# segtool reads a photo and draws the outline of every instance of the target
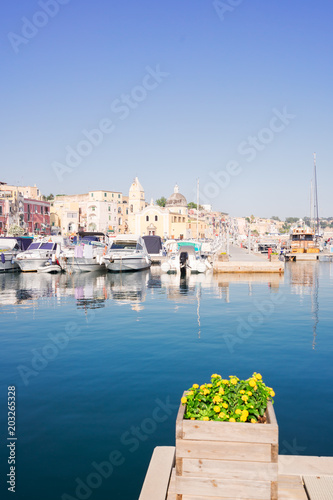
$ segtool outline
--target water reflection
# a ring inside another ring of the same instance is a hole
[[[204,291],[227,302],[231,302],[230,286],[239,283],[248,284],[250,296],[253,292],[253,284],[267,284],[268,288],[273,292],[278,290],[280,284],[284,282],[284,277],[279,275],[249,274],[221,274],[215,275],[211,272],[204,274],[192,274],[184,278],[176,275],[161,274],[160,268],[156,266],[142,272],[113,274],[108,272],[103,274],[92,272],[88,273],[60,274],[55,275],[49,274],[26,273],[4,274],[0,275],[0,307],[15,305],[27,307],[38,307],[38,302],[43,299],[50,299],[55,297],[59,306],[69,298],[75,298],[77,309],[96,309],[105,307],[108,301],[112,301],[120,305],[129,304],[133,310],[143,310],[146,299],[147,289],[152,296],[156,293],[165,294],[168,299],[178,304],[185,303],[198,302]]]
[[[320,263],[316,261],[317,262],[300,262],[296,264],[291,263],[289,266],[291,289],[292,293],[299,295],[302,301],[305,295],[310,295],[311,299],[312,328],[313,332],[312,348],[315,349],[317,337],[317,328],[319,321],[319,269]]]

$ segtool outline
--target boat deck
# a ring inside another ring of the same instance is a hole
[[[278,500],[333,500],[333,457],[320,457],[288,455],[279,455],[278,460],[278,468],[279,472],[278,481]],[[156,447],[154,451],[140,495],[139,500],[178,500],[175,490],[175,470],[174,466],[175,456],[175,447]],[[182,500],[216,500],[212,497],[207,497],[188,495],[183,495]]]

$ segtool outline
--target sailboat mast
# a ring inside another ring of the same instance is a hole
[[[319,221],[318,200],[317,185],[316,160],[316,153],[314,153],[314,215],[316,222],[316,230],[318,237],[320,228]]]
[[[310,228],[313,229],[313,183],[311,179],[310,190]]]
[[[197,180],[197,240],[199,240],[199,177]]]

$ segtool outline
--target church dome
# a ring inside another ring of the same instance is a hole
[[[168,208],[173,207],[187,207],[187,202],[186,198],[179,192],[179,190],[177,183],[174,189],[174,192],[168,199],[165,206]]]

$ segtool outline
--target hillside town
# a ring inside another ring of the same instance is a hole
[[[209,205],[199,205],[199,211],[196,204],[187,200],[176,185],[168,198],[147,201],[144,189],[137,176],[130,186],[128,193],[110,190],[96,190],[81,194],[43,196],[38,186],[14,186],[0,181],[0,234],[33,235],[56,235],[71,236],[81,231],[100,232],[112,236],[119,234],[157,235],[164,239],[212,239],[225,232],[227,225],[231,234],[237,236],[242,235],[247,236],[250,229],[252,235],[260,237],[282,235],[289,232],[292,223],[297,222],[298,218],[288,218],[283,222],[276,216],[269,218],[262,218],[251,215],[244,217],[233,217],[225,212],[216,211]],[[321,219],[320,223],[325,240],[333,236],[333,219]]]

